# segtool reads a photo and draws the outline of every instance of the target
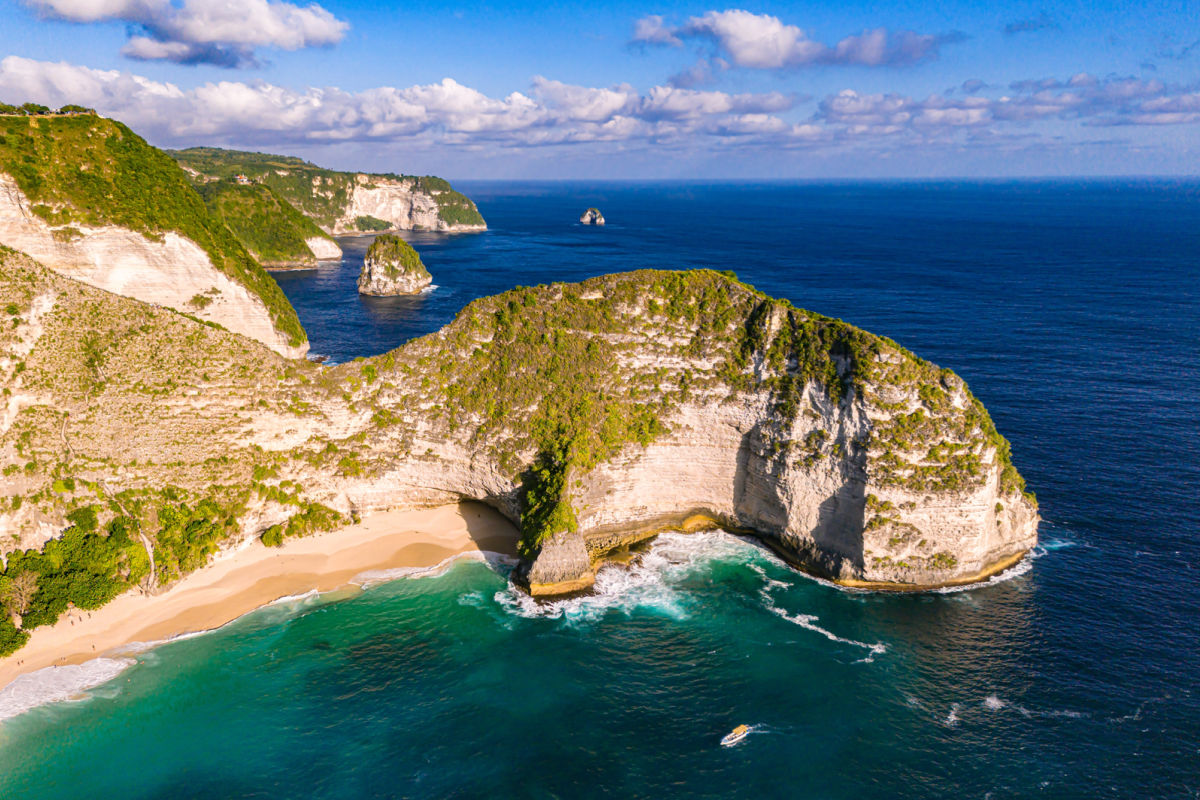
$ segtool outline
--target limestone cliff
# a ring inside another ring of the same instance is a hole
[[[363,229],[362,219],[380,220],[399,230],[424,230],[452,232],[486,231],[486,225],[476,212],[470,218],[456,219],[446,217],[445,206],[450,189],[443,190],[422,188],[420,179],[414,178],[397,179],[357,173],[349,193],[348,202],[332,226],[332,233],[339,234],[355,232]]]
[[[306,238],[305,243],[314,256],[318,261],[339,260],[343,257],[343,252],[340,246],[334,241],[328,237],[321,236]]]
[[[238,182],[234,180],[223,180],[200,184],[197,188],[210,212],[226,226],[246,249],[265,268],[275,270],[316,268],[321,260],[341,259],[342,251],[330,235],[321,230],[315,223],[277,195],[266,185]]]
[[[12,320],[0,329],[0,379],[7,400],[0,421],[0,530],[6,548],[35,548],[62,534],[106,552],[107,592],[138,581],[161,585],[202,564],[213,551],[255,534],[299,535],[369,511],[471,498],[488,502],[522,525],[524,562],[519,575],[538,595],[586,588],[605,553],[663,529],[707,519],[760,536],[803,569],[849,584],[909,588],[973,580],[1009,564],[1036,543],[1037,510],[989,417],[959,377],[914,356],[892,341],[770,298],[722,273],[646,271],[518,290],[471,303],[448,327],[382,356],[330,367],[283,359],[243,337],[53,275],[21,256],[0,253],[0,305]],[[9,558],[9,570],[65,568],[29,555]],[[153,568],[141,557],[139,536],[154,553]]]
[[[301,357],[308,347],[304,330],[282,291],[224,224],[210,213],[177,164],[118,122],[87,114],[37,117],[0,115],[0,243],[28,252],[55,270],[102,288],[195,315],[255,339],[288,356]]]
[[[330,233],[377,232],[390,229],[465,232],[486,230],[486,223],[473,202],[442,178],[345,172],[325,169],[298,158],[204,147],[171,152],[199,185],[214,181],[238,179],[267,187]]]
[[[419,255],[406,241],[389,233],[376,237],[367,251],[357,284],[359,294],[375,296],[410,295],[419,293],[432,284],[432,277],[421,261]]]

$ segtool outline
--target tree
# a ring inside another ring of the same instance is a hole
[[[0,576],[0,603],[9,617],[19,617],[27,611],[38,589],[37,573],[28,570],[19,573],[14,577]]]

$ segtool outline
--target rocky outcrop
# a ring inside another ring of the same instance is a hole
[[[580,217],[581,224],[601,225],[605,225],[605,220],[600,211],[596,208],[592,207],[587,209]]]
[[[486,230],[487,226],[480,217],[477,221],[461,222],[445,219],[440,194],[435,191],[422,190],[414,178],[392,179],[374,175],[356,174],[349,192],[349,198],[331,232],[336,235],[360,231],[361,218],[372,218],[389,223],[397,230],[423,230],[447,232],[469,232]]]
[[[343,252],[339,245],[334,241],[330,239],[318,236],[306,239],[306,244],[314,256],[318,261],[329,260],[340,260],[343,256]]]
[[[418,254],[407,242],[393,235],[385,234],[376,238],[367,251],[357,284],[360,294],[375,296],[409,295],[419,293],[432,283],[432,277],[422,263]]]
[[[317,506],[345,515],[473,498],[488,502],[522,526],[524,560],[516,575],[535,595],[585,590],[605,556],[668,527],[694,528],[705,521],[761,537],[798,567],[847,585],[907,590],[977,580],[1006,567],[1036,543],[1037,509],[1010,460],[1008,445],[960,378],[912,355],[892,341],[770,298],[720,273],[645,271],[513,291],[473,302],[447,328],[378,357],[327,367],[283,360],[241,337],[43,274],[10,257],[0,272],[0,302],[17,308],[13,329],[0,330],[0,382],[18,402],[0,433],[0,462],[19,466],[0,477],[0,495],[27,499],[0,507],[0,529],[15,546],[32,546],[75,505],[134,489],[141,509],[170,486],[169,501],[220,509],[228,543],[278,524],[305,531]],[[64,345],[97,336],[90,351]],[[140,528],[154,538],[154,517]]]
[[[215,267],[208,254],[194,242],[172,231],[152,236],[116,226],[91,227],[79,224],[52,226],[32,212],[30,202],[10,175],[0,173],[0,244],[27,253],[59,273],[107,291],[192,314],[264,344],[284,356],[299,359],[309,350],[307,342],[294,347],[275,325],[266,306],[259,297]]]

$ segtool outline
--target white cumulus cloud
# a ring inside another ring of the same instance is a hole
[[[46,17],[80,23],[123,22],[131,27],[130,38],[121,52],[128,57],[144,60],[167,60],[179,63],[206,63],[230,68],[257,64],[256,50],[267,47],[291,50],[336,44],[342,40],[349,25],[315,3],[303,7],[274,0],[185,0],[179,6],[168,0],[25,0],[28,5]]]

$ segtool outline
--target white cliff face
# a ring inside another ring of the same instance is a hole
[[[581,215],[580,220],[581,224],[605,225],[605,219],[599,210],[595,208],[589,208]]]
[[[848,585],[931,586],[978,579],[1023,554],[1036,544],[1037,511],[1018,492],[1006,493],[999,488],[999,469],[993,470],[982,485],[962,492],[933,494],[879,486],[871,481],[866,451],[848,445],[867,436],[869,424],[864,414],[829,408],[819,416],[801,417],[786,434],[788,442],[804,443],[814,431],[830,432],[819,454],[799,446],[778,447],[778,437],[765,432],[775,424],[769,395],[765,393],[730,403],[720,401],[682,406],[667,422],[672,432],[646,447],[629,446],[618,457],[579,477],[572,497],[581,534],[563,534],[547,545],[532,565],[527,579],[533,592],[552,594],[589,585],[596,561],[605,553],[650,532],[678,525],[698,515],[735,530],[743,530],[773,543],[793,562]],[[886,524],[870,524],[885,501],[894,507]],[[834,455],[840,441],[844,455]]]
[[[329,239],[322,237],[315,236],[306,239],[306,244],[314,257],[320,261],[325,260],[340,260],[343,255],[343,251],[337,243]]]
[[[308,351],[308,343],[294,348],[274,326],[269,311],[259,298],[213,266],[209,257],[197,244],[173,232],[164,233],[158,242],[138,232],[114,226],[91,228],[78,225],[55,229],[31,211],[29,201],[12,178],[0,172],[0,243],[28,254],[56,272],[113,293],[192,314],[260,342],[288,358],[300,358]]]
[[[486,225],[465,225],[448,223],[439,216],[439,204],[434,196],[416,190],[415,182],[408,180],[399,181],[360,174],[355,179],[348,203],[340,219],[336,221],[332,231],[335,235],[358,232],[356,221],[359,217],[368,216],[383,220],[399,230],[425,230],[450,232],[486,230]]]

